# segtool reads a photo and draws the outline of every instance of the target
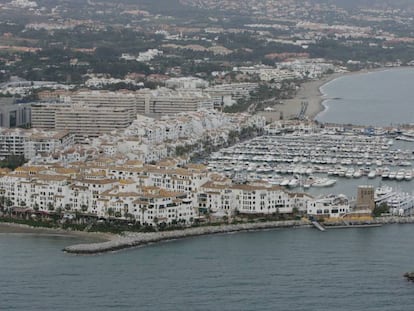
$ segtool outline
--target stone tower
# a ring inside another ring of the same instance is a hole
[[[374,192],[374,187],[372,186],[359,186],[358,189],[356,207],[359,210],[366,210],[368,209],[372,211],[375,207]]]

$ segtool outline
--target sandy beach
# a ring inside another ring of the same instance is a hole
[[[278,120],[282,117],[284,119],[291,119],[296,117],[301,110],[302,102],[307,102],[308,104],[305,115],[308,119],[313,119],[317,114],[324,110],[322,103],[324,99],[320,89],[325,84],[340,77],[355,73],[335,73],[318,80],[314,80],[303,83],[298,90],[296,95],[293,99],[283,100],[281,104],[275,105],[271,108],[275,109],[271,112],[260,112],[259,114],[264,116],[270,122]]]
[[[24,234],[48,236],[64,236],[73,237],[90,240],[98,242],[102,242],[111,240],[118,236],[112,234],[106,233],[93,232],[73,231],[61,229],[57,229],[38,227],[31,227],[26,225],[11,223],[6,223],[0,222],[0,234]]]
[[[312,120],[321,112],[326,108],[322,104],[325,99],[323,94],[321,93],[320,88],[324,85],[334,80],[345,76],[363,74],[380,71],[389,70],[391,68],[377,68],[373,69],[350,72],[335,73],[324,77],[322,79],[309,81],[302,84],[297,92],[296,96],[292,99],[284,100],[279,104],[272,106],[274,110],[271,112],[260,112],[259,114],[264,116],[268,122],[279,120],[282,115],[284,119],[291,119],[296,117],[301,110],[302,102],[308,102],[306,113],[303,115],[308,119]]]

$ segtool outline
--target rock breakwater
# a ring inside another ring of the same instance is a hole
[[[269,229],[301,227],[311,227],[312,225],[307,220],[295,220],[293,221],[277,221],[252,223],[234,224],[196,227],[179,230],[154,232],[150,233],[124,232],[124,234],[115,236],[109,241],[97,243],[79,244],[66,247],[64,251],[68,253],[79,254],[95,254],[113,251],[165,241],[205,235],[249,231]],[[354,222],[345,226],[343,222],[332,223],[325,228],[360,227],[367,227],[384,224],[410,224],[414,223],[414,216],[406,217],[400,217],[389,216],[385,217],[379,217],[369,221]]]
[[[273,222],[249,223],[213,226],[197,227],[171,231],[164,231],[148,233],[143,233],[127,232],[121,235],[115,237],[109,241],[99,243],[79,244],[66,247],[64,251],[68,253],[79,254],[94,254],[108,252],[155,243],[158,242],[184,238],[212,234],[217,234],[237,232],[270,229],[282,228],[301,227],[310,226],[309,222],[305,221],[277,221]]]

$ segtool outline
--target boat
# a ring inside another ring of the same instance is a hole
[[[371,170],[371,172],[370,170],[367,176],[370,180],[371,179],[375,178],[377,174],[375,170]]]
[[[323,178],[316,178],[312,184],[313,187],[328,187],[333,185],[337,182],[336,181],[335,179]]]
[[[383,202],[387,199],[394,195],[393,188],[388,186],[382,186],[377,188],[376,188],[374,192],[374,200],[376,204],[379,204]]]
[[[297,187],[299,184],[299,180],[295,178],[293,179],[291,179],[288,184],[288,187],[292,187],[290,188]]]
[[[414,142],[414,138],[401,135],[402,136],[398,136],[394,139],[408,142]]]
[[[401,216],[405,215],[410,214],[412,210],[414,207],[414,196],[407,193],[405,193],[399,192],[401,193],[396,193],[388,199],[387,198],[386,202],[392,213],[392,214]]]
[[[288,185],[290,181],[289,179],[284,179],[280,182],[280,186],[288,186]]]
[[[349,178],[353,177],[353,176],[355,172],[355,170],[353,169],[348,169],[345,174],[345,177]]]
[[[405,171],[401,170],[402,171],[398,171],[396,175],[395,179],[399,181],[403,180],[405,176]]]
[[[362,173],[360,169],[359,169],[355,171],[353,175],[354,178],[360,178],[362,175]]]

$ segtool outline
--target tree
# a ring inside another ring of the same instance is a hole
[[[373,212],[372,212],[374,217],[380,217],[382,214],[390,212],[389,211],[389,207],[386,202],[384,202],[374,208]]]
[[[113,208],[108,208],[107,211],[108,216],[110,216],[110,217],[114,216],[115,213]]]
[[[54,209],[53,203],[49,202],[47,208],[48,206],[48,209],[49,211],[53,211]]]
[[[82,204],[81,207],[82,212],[86,212],[88,210],[88,206],[86,204]]]
[[[5,204],[6,200],[5,196],[1,195],[3,196],[0,196],[0,210],[3,211],[4,209]]]

